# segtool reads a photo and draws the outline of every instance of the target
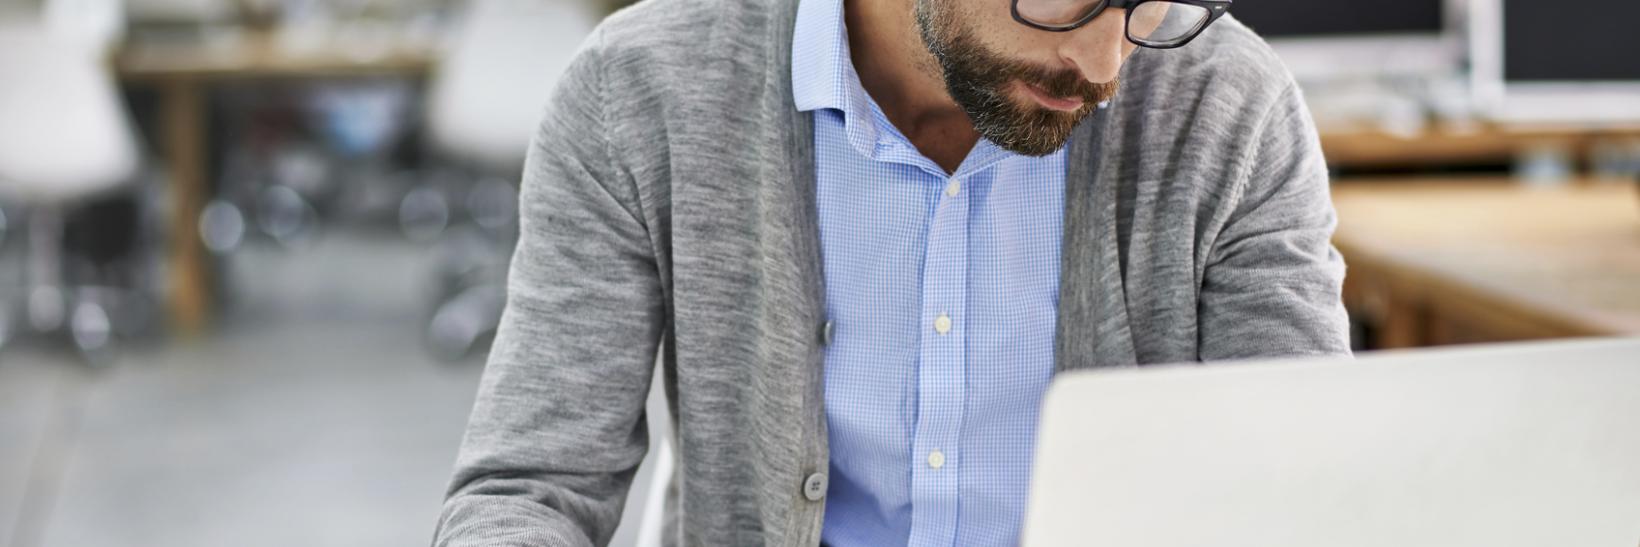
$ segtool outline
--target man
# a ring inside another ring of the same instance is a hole
[[[590,545],[609,541],[633,473],[646,451],[646,419],[676,423],[677,469],[668,506],[670,540],[686,545],[1006,545],[1018,542],[1039,399],[1056,370],[1279,355],[1348,354],[1346,318],[1338,299],[1344,265],[1328,242],[1334,223],[1318,140],[1291,79],[1257,36],[1223,14],[1230,3],[1065,0],[719,0],[651,0],[610,17],[589,40],[555,92],[525,172],[521,240],[513,265],[508,306],[488,365],[435,540],[438,545]],[[658,352],[671,416],[645,417],[643,404]]]

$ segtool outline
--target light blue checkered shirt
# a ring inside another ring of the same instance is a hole
[[[831,468],[823,540],[832,547],[903,545],[929,546],[1016,545],[1023,518],[1039,403],[1052,375],[1064,188],[1064,150],[1043,158],[1015,155],[982,139],[951,177],[919,152],[889,121],[863,88],[850,60],[841,0],[801,0],[796,23],[793,60],[796,107],[814,112],[818,202],[828,313],[834,332],[825,354],[825,400],[830,431]]]

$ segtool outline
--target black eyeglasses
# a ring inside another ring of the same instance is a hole
[[[1228,11],[1232,0],[1012,0],[1012,15],[1015,20],[1030,27],[1046,31],[1063,32],[1080,28],[1095,19],[1108,7],[1126,9],[1125,32],[1128,40],[1139,46],[1161,49],[1177,48],[1186,44],[1197,36],[1210,24]]]

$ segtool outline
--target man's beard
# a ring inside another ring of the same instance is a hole
[[[1005,150],[1028,156],[1045,156],[1060,149],[1078,124],[1095,110],[1099,104],[1112,98],[1118,87],[1118,81],[1096,84],[1085,81],[1076,70],[1055,71],[1006,58],[985,48],[973,33],[960,22],[953,6],[942,0],[916,0],[916,17],[923,42],[939,64],[948,93],[965,112],[979,134]],[[1022,105],[1008,92],[1016,82],[1032,85],[1052,96],[1081,99],[1084,104],[1075,111],[1056,111],[1036,104]]]

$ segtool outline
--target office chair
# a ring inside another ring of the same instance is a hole
[[[19,225],[26,234],[26,295],[17,331],[54,332],[66,329],[81,352],[95,362],[110,353],[113,332],[108,292],[91,286],[67,287],[64,283],[64,209],[103,195],[132,181],[139,165],[135,139],[112,80],[103,67],[102,44],[45,24],[12,23],[0,24],[0,82],[0,140],[0,196],[21,210]]]
[[[666,544],[664,537],[666,531],[664,510],[667,493],[675,477],[677,456],[674,452],[669,436],[662,436],[660,441],[652,447],[653,457],[644,464],[652,466],[653,471],[646,485],[642,485],[644,489],[643,504],[639,513],[635,515],[637,524],[634,543],[635,547],[660,547]],[[651,423],[664,415],[651,414]]]
[[[125,16],[126,8],[124,0],[45,0],[42,5],[41,16],[44,25],[56,39],[72,45],[81,51],[100,57],[107,54],[110,50],[123,36],[126,24]]]
[[[441,61],[430,85],[427,118],[431,143],[438,155],[451,160],[473,176],[433,176],[405,196],[400,208],[400,224],[411,239],[438,240],[437,292],[425,335],[436,355],[452,360],[471,354],[495,330],[505,303],[505,274],[516,239],[517,181],[548,95],[598,18],[583,2],[572,0],[475,0],[458,28],[451,48]]]

